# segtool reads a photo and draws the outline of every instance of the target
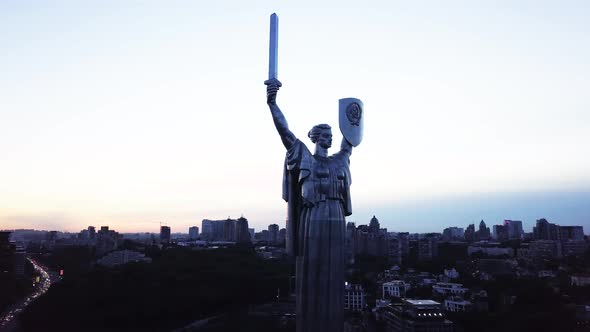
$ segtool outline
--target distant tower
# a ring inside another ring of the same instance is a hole
[[[88,226],[88,235],[90,239],[94,239],[96,235],[96,230],[94,226]]]
[[[516,220],[504,220],[504,225],[507,226],[508,234],[509,238],[512,239],[516,239],[520,240],[521,239],[523,234],[522,221]]]
[[[378,220],[374,215],[371,219],[369,225],[369,232],[374,233],[378,233],[380,229],[380,225]]]
[[[276,224],[272,224],[268,226],[269,238],[268,241],[270,244],[274,244],[278,243],[279,233],[279,226]]]
[[[160,233],[160,241],[163,242],[169,243],[171,238],[171,228],[168,226],[161,226]]]
[[[235,223],[236,224],[235,229],[236,234],[235,237],[235,241],[238,243],[251,243],[251,236],[249,230],[248,224],[248,220],[242,216],[236,220]]]
[[[189,228],[189,239],[192,240],[197,240],[199,235],[199,227],[197,226],[193,226]]]
[[[480,240],[489,240],[491,236],[491,234],[490,230],[486,225],[484,221],[485,220],[481,220],[479,225],[479,229],[477,233],[477,239]]]
[[[464,233],[464,237],[467,242],[473,242],[475,239],[475,228],[474,224],[469,224]]]

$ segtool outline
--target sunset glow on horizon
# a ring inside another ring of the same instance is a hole
[[[505,219],[522,220],[528,232],[538,217],[558,224],[590,226],[590,154],[586,153],[590,135],[590,21],[590,7],[584,1],[497,2],[489,7],[467,1],[408,3],[393,1],[330,1],[321,7],[315,2],[261,1],[257,6],[231,0],[207,4],[173,1],[162,3],[104,1],[99,3],[62,2],[34,4],[0,3],[0,131],[0,229],[30,228],[76,232],[89,226],[107,225],[120,232],[158,232],[160,223],[168,223],[174,232],[188,232],[189,225],[201,226],[201,220],[246,217],[257,231],[274,222],[284,227],[287,207],[280,194],[285,152],[264,100],[268,58],[268,16],[274,11],[280,16],[278,77],[284,83],[276,98],[296,136],[312,148],[306,132],[317,123],[330,123],[334,134],[333,154],[342,137],[338,128],[338,98],[359,97],[365,106],[364,141],[351,155],[353,215],[348,220],[366,224],[373,214],[391,231],[441,231],[444,226],[465,226],[483,219],[491,225]]]

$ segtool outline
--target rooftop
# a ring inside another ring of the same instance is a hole
[[[405,301],[413,305],[439,305],[441,304],[437,302],[432,300],[420,300],[406,299]]]

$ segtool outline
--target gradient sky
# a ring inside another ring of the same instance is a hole
[[[284,150],[265,103],[265,81],[267,75],[269,14],[279,13],[279,79],[284,83],[277,99],[295,135],[307,142],[306,133],[316,123],[331,123],[338,143],[337,114],[338,98],[357,97],[365,101],[365,138],[351,158],[353,210],[350,220],[366,224],[374,213],[390,231],[440,231],[447,226],[463,226],[483,219],[491,225],[506,219],[522,219],[526,231],[541,216],[561,225],[579,224],[590,230],[590,97],[590,3],[586,1],[232,1],[2,1],[0,9],[0,229],[31,228],[77,231],[90,225],[109,225],[120,232],[158,231],[159,222],[167,222],[174,232],[184,232],[204,219],[246,216],[257,230],[273,222],[283,225],[287,208],[280,195]]]

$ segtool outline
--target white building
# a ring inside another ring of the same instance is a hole
[[[399,280],[394,280],[396,281],[387,282],[382,285],[382,298],[385,299],[391,297],[391,296],[400,298],[405,296],[407,290],[409,290],[410,286],[411,285],[407,284],[403,281]]]
[[[449,298],[444,301],[444,307],[445,311],[455,312],[459,312],[470,311],[472,307],[472,303],[470,301],[464,300],[461,298]]]
[[[346,283],[345,288],[344,309],[352,311],[362,311],[366,306],[366,295],[361,285],[355,285]]]
[[[462,296],[466,293],[467,293],[468,289],[463,287],[463,285],[458,283],[437,283],[433,285],[432,289],[433,293],[442,295],[447,296],[447,295]]]

